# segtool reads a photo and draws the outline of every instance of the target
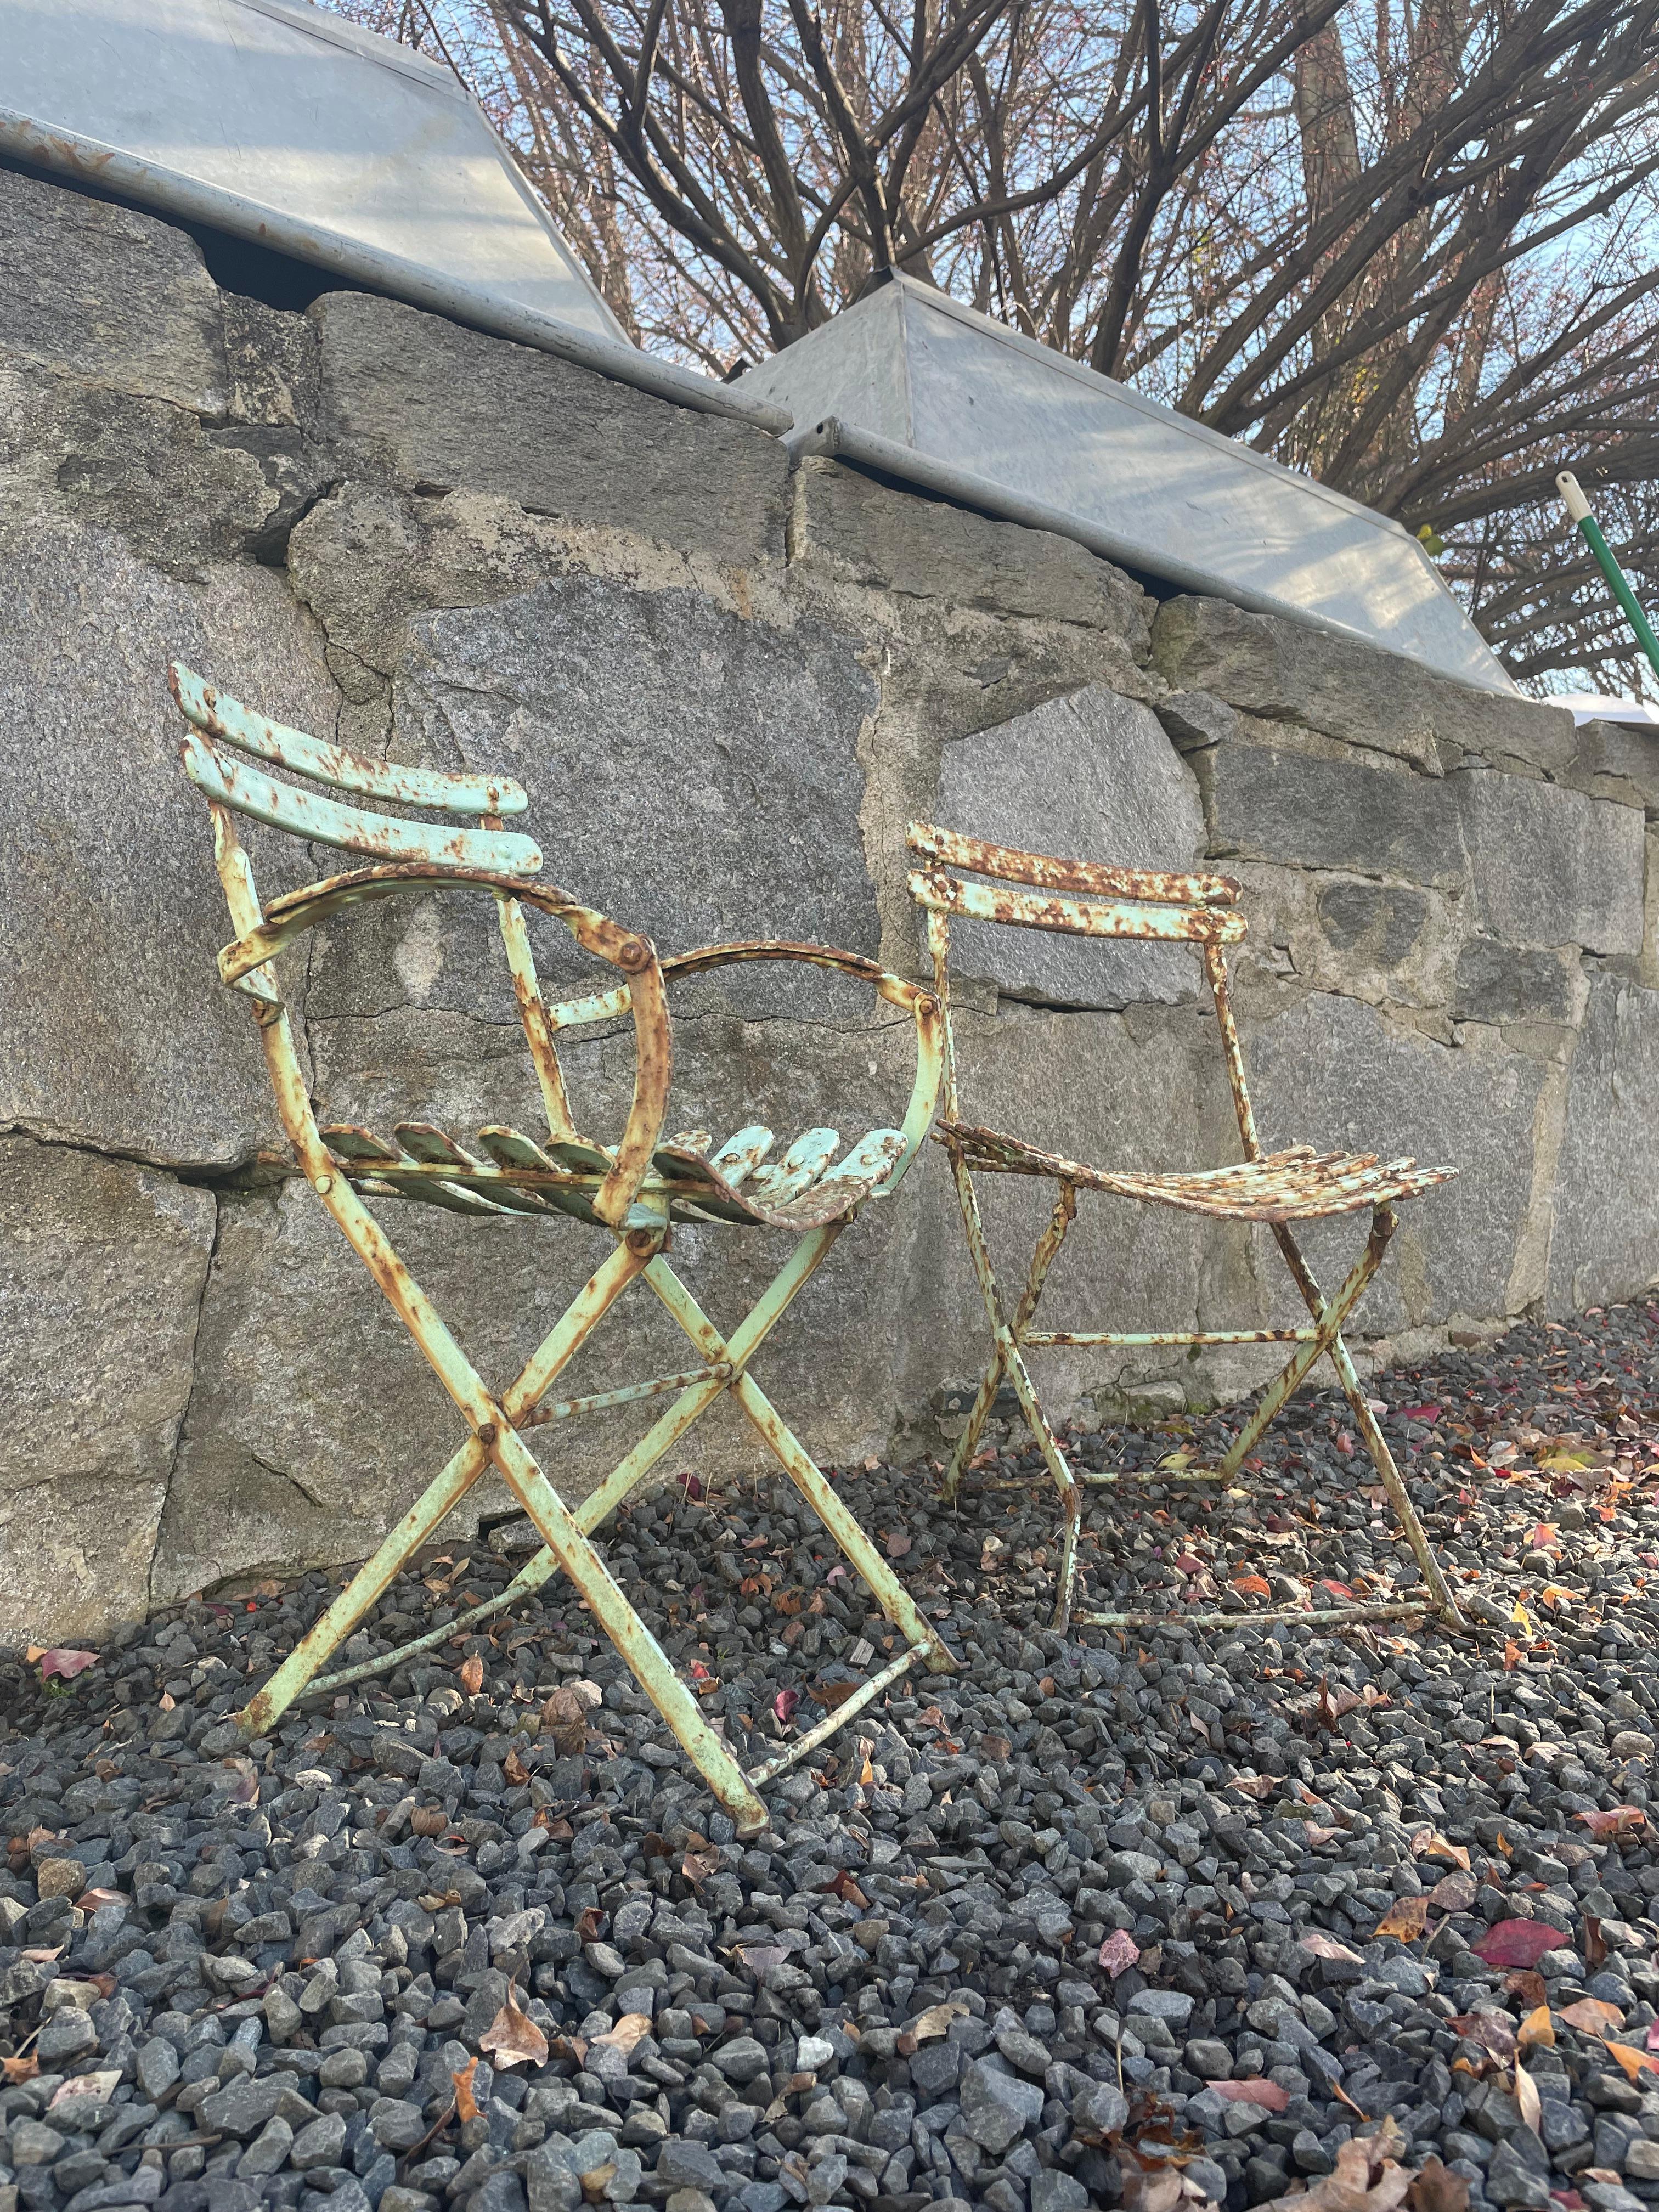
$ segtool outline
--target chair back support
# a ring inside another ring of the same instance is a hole
[[[1152,872],[1035,854],[975,839],[931,823],[912,823],[906,836],[910,854],[934,866],[912,869],[907,878],[911,896],[927,912],[928,947],[946,1024],[945,1114],[952,1121],[960,1112],[949,988],[950,916],[1087,938],[1191,943],[1200,954],[1218,1015],[1237,1119],[1248,1158],[1258,1157],[1259,1146],[1228,990],[1224,948],[1244,939],[1248,925],[1235,909],[1243,890],[1236,880],[1218,874]]]
[[[528,877],[539,870],[543,856],[532,838],[499,828],[500,817],[524,811],[528,796],[512,779],[412,769],[363,757],[256,714],[175,662],[169,671],[170,690],[190,725],[180,746],[185,772],[210,801],[299,837],[385,861],[420,862]],[[467,827],[387,816],[349,805],[300,785],[280,782],[238,755],[269,762],[313,783],[400,805],[482,818],[488,826]]]

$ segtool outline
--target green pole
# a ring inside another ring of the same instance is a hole
[[[1575,475],[1564,471],[1557,475],[1556,483],[1570,516],[1590,549],[1656,675],[1659,675],[1659,640],[1595,519]]]

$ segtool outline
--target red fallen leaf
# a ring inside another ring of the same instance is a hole
[[[1552,1949],[1572,1948],[1569,1933],[1542,1921],[1518,1919],[1501,1920],[1489,1929],[1480,1942],[1472,1947],[1474,1954],[1492,1966],[1534,1968],[1540,1958]]]
[[[842,1869],[836,1872],[830,1881],[820,1886],[817,1893],[835,1895],[842,1901],[867,1911],[870,1900],[848,1872]]]
[[[103,1905],[124,1904],[128,1901],[121,1893],[104,1887],[94,1887],[84,1891],[75,1901],[78,1908],[84,1911],[94,1911]]]
[[[1109,1935],[1102,1943],[1097,1961],[1114,1980],[1136,1965],[1140,1956],[1139,1948],[1127,1930],[1120,1929]]]
[[[1190,1553],[1182,1553],[1170,1562],[1179,1571],[1189,1576],[1207,1573],[1208,1564]]]
[[[39,1661],[42,1682],[57,1676],[70,1680],[98,1662],[98,1653],[70,1648],[57,1647],[43,1650],[30,1646],[28,1656],[31,1661]]]
[[[462,2069],[451,2074],[455,2093],[455,2117],[463,2125],[478,2116],[478,2109],[472,2093],[472,2084],[478,2062],[475,2056]]]
[[[464,1662],[459,1671],[459,1679],[462,1688],[470,1695],[477,1695],[482,1691],[483,1679],[483,1663],[481,1656],[475,1654]]]
[[[1243,1595],[1260,1596],[1271,1595],[1271,1586],[1266,1578],[1257,1574],[1248,1574],[1232,1577],[1229,1586],[1235,1591]]]
[[[1621,1805],[1613,1808],[1576,1813],[1573,1817],[1599,1839],[1639,1832],[1646,1825],[1646,1813],[1633,1806]]]
[[[1273,1777],[1264,1775],[1239,1775],[1230,1778],[1227,1787],[1255,1799],[1259,1802],[1263,1802],[1274,1792],[1277,1784]]]
[[[1418,1406],[1400,1408],[1401,1419],[1431,1423],[1440,1417],[1442,1407],[1437,1404],[1425,1404]]]
[[[907,1556],[912,1548],[913,1540],[909,1534],[902,1531],[894,1531],[888,1534],[885,1538],[884,1547],[888,1557],[892,1559],[897,1559]]]
[[[1352,1600],[1355,1595],[1353,1590],[1348,1584],[1332,1579],[1321,1579],[1316,1585],[1342,1600]]]
[[[1216,2081],[1208,2084],[1209,2088],[1226,2101],[1253,2103],[1275,2112],[1283,2112],[1288,2106],[1289,2092],[1280,2085],[1263,2077]]]
[[[704,1497],[704,1487],[700,1479],[691,1473],[683,1471],[675,1479],[681,1488],[685,1498],[691,1502],[700,1502]]]
[[[1454,2016],[1449,2024],[1457,2034],[1504,2061],[1512,2058],[1518,2045],[1515,2023],[1502,2014],[1484,2011]]]
[[[1656,2021],[1649,2026],[1645,2039],[1646,2047],[1650,2051],[1659,2051],[1659,2021]]]
[[[800,1692],[792,1688],[786,1688],[779,1692],[773,1700],[772,1710],[775,1717],[781,1725],[787,1725],[791,1720],[800,1702]]]

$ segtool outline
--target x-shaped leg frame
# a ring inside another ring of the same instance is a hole
[[[950,1654],[857,1522],[747,1370],[750,1362],[847,1224],[838,1222],[810,1232],[730,1339],[721,1337],[664,1257],[669,1225],[631,1230],[581,1289],[507,1392],[493,1399],[361,1200],[340,1175],[317,1176],[317,1189],[474,1431],[238,1718],[246,1737],[264,1734],[298,1698],[382,1673],[499,1611],[562,1568],[742,1835],[759,1832],[769,1819],[756,1790],[838,1731],[918,1660],[937,1673],[952,1669]],[[823,1723],[751,1775],[746,1775],[595,1552],[589,1535],[724,1391],[728,1389],[904,1639],[905,1649]],[[547,1411],[558,1419],[679,1388],[674,1404],[574,1511],[559,1498],[519,1433],[559,1375],[629,1287],[641,1275],[692,1341],[704,1364],[688,1374],[558,1403]],[[326,1676],[318,1670],[493,1462],[543,1539],[543,1547],[500,1596],[392,1653]]]
[[[1273,1419],[1322,1357],[1330,1358],[1363,1440],[1417,1563],[1431,1601],[1403,1601],[1307,1611],[1252,1613],[1249,1620],[1285,1618],[1323,1626],[1347,1626],[1436,1611],[1449,1627],[1462,1628],[1462,1617],[1357,1375],[1341,1330],[1381,1265],[1397,1223],[1391,1206],[1376,1206],[1364,1250],[1333,1299],[1327,1301],[1286,1224],[1271,1224],[1272,1231],[1312,1318],[1312,1328],[1291,1331],[1042,1332],[1031,1328],[1045,1284],[1076,1215],[1078,1185],[1062,1180],[1049,1222],[1037,1240],[1018,1304],[1010,1322],[993,1268],[973,1179],[959,1149],[946,1140],[975,1269],[993,1331],[994,1349],[944,1478],[943,1496],[954,1498],[1004,1379],[1010,1382],[1061,1499],[1061,1558],[1054,1629],[1063,1634],[1072,1622],[1083,1484],[1114,1486],[1124,1479],[1113,1470],[1073,1472],[1040,1403],[1024,1356],[1029,1348],[1093,1346],[1123,1347],[1285,1342],[1297,1346],[1287,1364],[1267,1389],[1222,1461],[1213,1469],[1158,1470],[1152,1479],[1167,1482],[1231,1482]],[[1244,1617],[1234,1613],[1161,1614],[1135,1612],[1078,1613],[1079,1626],[1153,1626],[1175,1618],[1193,1627],[1230,1626]]]

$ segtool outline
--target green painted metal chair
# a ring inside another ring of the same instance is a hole
[[[952,1666],[943,1643],[749,1370],[789,1304],[867,1201],[891,1194],[922,1143],[933,1115],[942,1068],[943,1024],[936,996],[852,952],[769,940],[720,945],[661,961],[649,940],[535,878],[543,857],[532,840],[504,826],[528,801],[506,777],[426,771],[361,757],[258,716],[174,663],[169,684],[188,725],[181,749],[185,773],[210,802],[216,865],[237,936],[218,956],[221,979],[251,1000],[283,1124],[301,1169],[425,1356],[467,1426],[465,1441],[238,1718],[249,1738],[266,1731],[301,1695],[339,1687],[460,1633],[563,1571],[743,1834],[767,1825],[757,1787],[796,1762],[918,1661],[939,1673]],[[603,1563],[590,1538],[596,1528],[723,1393],[732,1398],[893,1622],[903,1648],[823,1723],[750,1775],[709,1722]],[[317,1126],[272,961],[305,932],[355,906],[447,889],[493,897],[548,1128],[544,1140],[503,1125],[483,1127],[469,1145],[429,1122],[401,1122],[388,1137],[355,1125]],[[914,1022],[917,1071],[902,1127],[873,1130],[842,1156],[836,1131],[811,1128],[771,1163],[771,1133],[748,1127],[716,1148],[702,1133],[663,1139],[673,1054],[666,984],[725,965],[767,960],[806,963],[858,978]],[[499,1393],[489,1389],[395,1251],[369,1203],[396,1200],[434,1206],[465,1220],[581,1223],[609,1232],[611,1248],[517,1377]],[[406,1564],[493,1464],[542,1537],[544,1546],[500,1597],[371,1664],[324,1675],[319,1670]],[[723,1335],[703,1312],[666,1257],[677,1220],[788,1232],[799,1239],[788,1261],[737,1328]],[[691,1340],[696,1366],[588,1396],[544,1403],[552,1384],[629,1287],[642,1281]],[[523,1439],[526,1428],[666,1395],[667,1408],[578,1507],[565,1505]],[[595,1142],[574,1122],[555,1042],[559,1031],[631,1016],[636,1057],[631,1109],[617,1144]],[[261,904],[236,815],[361,856],[368,863]],[[525,923],[526,908],[556,918],[586,951],[618,973],[616,987],[559,1005],[544,1002]],[[371,812],[329,792],[467,819],[467,824]],[[306,781],[278,781],[258,761]]]
[[[1064,1525],[1054,1627],[1063,1631],[1072,1620],[1083,1483],[1116,1484],[1116,1471],[1073,1471],[1041,1405],[1026,1364],[1029,1351],[1061,1346],[1143,1347],[1281,1342],[1296,1347],[1217,1468],[1152,1473],[1153,1481],[1231,1481],[1276,1413],[1322,1357],[1330,1358],[1363,1441],[1420,1570],[1426,1597],[1284,1615],[1336,1626],[1435,1610],[1449,1626],[1462,1626],[1457,1607],[1361,1385],[1341,1331],[1382,1262],[1397,1223],[1393,1206],[1449,1180],[1456,1170],[1364,1155],[1317,1154],[1305,1145],[1265,1155],[1258,1135],[1230,997],[1224,949],[1246,936],[1238,884],[1224,876],[1138,871],[1013,850],[925,823],[911,823],[907,842],[921,865],[908,875],[911,895],[922,908],[946,1038],[944,1112],[934,1134],[948,1152],[971,1258],[993,1333],[994,1348],[944,1480],[945,1496],[953,1498],[1006,1377],[1060,1495]],[[1189,944],[1200,954],[1213,1002],[1245,1159],[1229,1166],[1175,1173],[1124,1171],[1083,1164],[961,1119],[957,1047],[951,1014],[951,917],[1087,938]],[[1079,1191],[1173,1207],[1211,1219],[1267,1224],[1313,1321],[1310,1328],[1237,1331],[1039,1330],[1034,1323],[1047,1279],[1075,1218]],[[994,1274],[973,1177],[977,1172],[1039,1178],[1058,1186],[1051,1218],[1036,1242],[1020,1297],[1011,1316]],[[1370,1209],[1367,1244],[1334,1298],[1323,1296],[1291,1225]],[[1136,1612],[1077,1613],[1085,1626],[1154,1626],[1169,1616]],[[1239,1617],[1184,1613],[1173,1617],[1201,1626]],[[1253,1608],[1254,1620],[1280,1616]]]

